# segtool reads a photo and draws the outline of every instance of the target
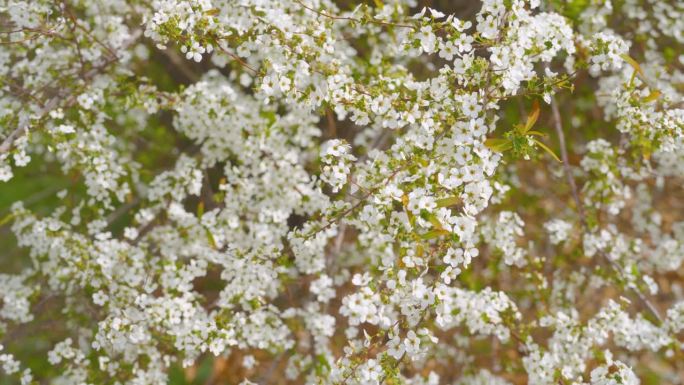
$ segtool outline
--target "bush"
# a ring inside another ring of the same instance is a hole
[[[396,0],[365,2],[322,0],[0,0],[0,244],[4,247],[0,264],[0,383],[113,384],[307,383],[312,384],[676,384],[683,376],[684,168],[684,7],[680,1],[592,1],[486,0],[482,2]]]

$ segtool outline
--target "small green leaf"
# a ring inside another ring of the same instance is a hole
[[[653,90],[648,96],[643,99],[643,100],[645,103],[649,103],[656,100],[661,96],[661,92],[658,90]]]
[[[207,234],[207,239],[212,248],[217,249],[218,249],[218,247],[214,237],[212,233],[209,229],[205,228],[206,236]]]
[[[443,227],[436,215],[425,211],[421,212],[421,217],[423,217],[431,223],[435,229],[439,230],[443,230]]]
[[[436,201],[437,205],[437,207],[447,207],[455,205],[459,203],[460,203],[461,199],[460,198],[456,196],[452,196],[452,197],[443,198]]]
[[[185,373],[182,368],[178,365],[173,365],[169,368],[168,373],[169,378],[168,383],[170,385],[187,385],[190,383],[186,380]]]
[[[623,54],[619,56],[623,59],[634,68],[636,72],[640,74],[642,76],[644,76],[643,70],[641,68],[638,62],[627,54]]]
[[[427,232],[421,236],[422,239],[427,240],[433,239],[438,237],[440,236],[449,235],[450,233],[446,230],[440,229],[442,230],[432,230]]]
[[[213,369],[213,362],[214,360],[212,356],[208,356],[204,359],[203,359],[197,368],[197,371],[194,379],[192,383],[195,385],[201,385],[207,383],[207,382],[211,376]]]
[[[548,135],[541,132],[534,130],[532,130],[527,132],[527,135],[533,135],[542,137],[546,137]]]
[[[490,138],[485,141],[485,145],[490,149],[493,151],[498,152],[503,152],[512,148],[512,144],[510,140],[508,139]]]
[[[5,218],[0,219],[0,226],[2,226],[7,223],[13,219],[15,215],[14,213],[11,213],[4,217]]]
[[[561,162],[561,161],[557,155],[548,147],[544,144],[536,139],[532,139],[534,142],[551,155],[556,161]]]

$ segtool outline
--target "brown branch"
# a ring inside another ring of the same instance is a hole
[[[551,106],[555,130],[558,136],[561,158],[566,179],[571,189],[572,196],[583,228],[588,228],[586,218],[582,202],[581,201],[576,183],[574,179],[569,161],[560,113],[554,96],[551,96]]]
[[[188,66],[185,60],[178,55],[177,51],[168,49],[163,49],[165,50],[161,50],[162,54],[167,57],[170,61],[173,66],[177,69],[189,80],[193,82],[197,82],[199,80],[199,76]]]
[[[570,186],[572,195],[575,202],[583,232],[589,232],[589,227],[586,218],[586,214],[581,200],[579,194],[569,162],[561,117],[555,97],[551,95],[551,106],[555,130],[558,136],[563,167],[567,181]],[[634,287],[629,287],[649,311],[656,318],[660,324],[664,324],[664,320],[657,309],[639,289]],[[621,267],[604,253],[600,251],[600,255],[608,262],[610,266],[618,275],[622,276],[622,271]]]
[[[85,33],[88,37],[101,46],[113,57],[117,56],[116,52],[108,45],[104,43],[92,34],[92,32],[79,23],[76,17],[70,9],[68,4],[66,0],[63,3],[64,10],[73,24],[72,32],[73,34],[74,29],[78,29]],[[79,45],[75,36],[75,38],[76,44]]]
[[[221,51],[229,56],[239,64],[245,68],[249,70],[254,74],[258,74],[258,71],[254,68],[248,64],[241,58],[237,55],[229,51],[223,47],[219,44],[218,43],[218,47]]]

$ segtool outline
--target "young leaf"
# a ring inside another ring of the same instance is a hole
[[[433,226],[436,230],[444,230],[444,229],[441,223],[436,216],[437,215],[431,214],[428,216],[428,220]]]
[[[644,76],[643,70],[641,68],[638,62],[627,54],[623,54],[619,56],[623,59],[634,68],[636,72],[640,74],[642,76]]]
[[[536,139],[532,139],[534,142],[551,155],[556,161],[561,162],[561,161],[557,155],[548,147],[544,144]]]
[[[15,216],[14,212],[9,214],[4,217],[5,218],[0,219],[0,226],[1,226],[7,223],[12,220]]]
[[[526,134],[532,127],[536,122],[537,121],[540,114],[540,105],[538,101],[539,100],[534,100],[532,107],[532,110],[528,116],[527,120],[523,129],[522,134]]]
[[[204,210],[205,206],[203,201],[200,201],[197,207],[197,217],[200,218],[203,216],[204,212]]]
[[[490,138],[485,141],[485,145],[493,151],[498,152],[503,152],[512,148],[512,144],[510,140],[506,139]]]
[[[460,198],[456,196],[452,196],[452,197],[443,198],[436,201],[437,205],[437,207],[447,207],[452,206],[458,204],[461,200]]]
[[[449,231],[442,229],[435,229],[437,230],[432,230],[427,232],[421,236],[422,239],[427,240],[433,239],[439,237],[439,236],[443,236],[451,234]]]
[[[214,237],[211,231],[207,228],[205,228],[207,239],[210,245],[213,249],[218,249],[218,247]]]
[[[657,90],[652,90],[649,95],[642,100],[646,103],[649,103],[656,100],[661,96],[661,92]]]

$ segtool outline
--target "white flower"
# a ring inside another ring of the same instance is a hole
[[[425,53],[433,53],[435,49],[436,45],[437,39],[435,35],[432,31],[431,26],[422,26],[418,34],[418,38],[420,42],[421,47]]]
[[[548,233],[549,234],[551,243],[555,245],[565,241],[568,239],[569,233],[572,228],[571,224],[565,221],[559,219],[555,219],[545,223],[544,226]]]

